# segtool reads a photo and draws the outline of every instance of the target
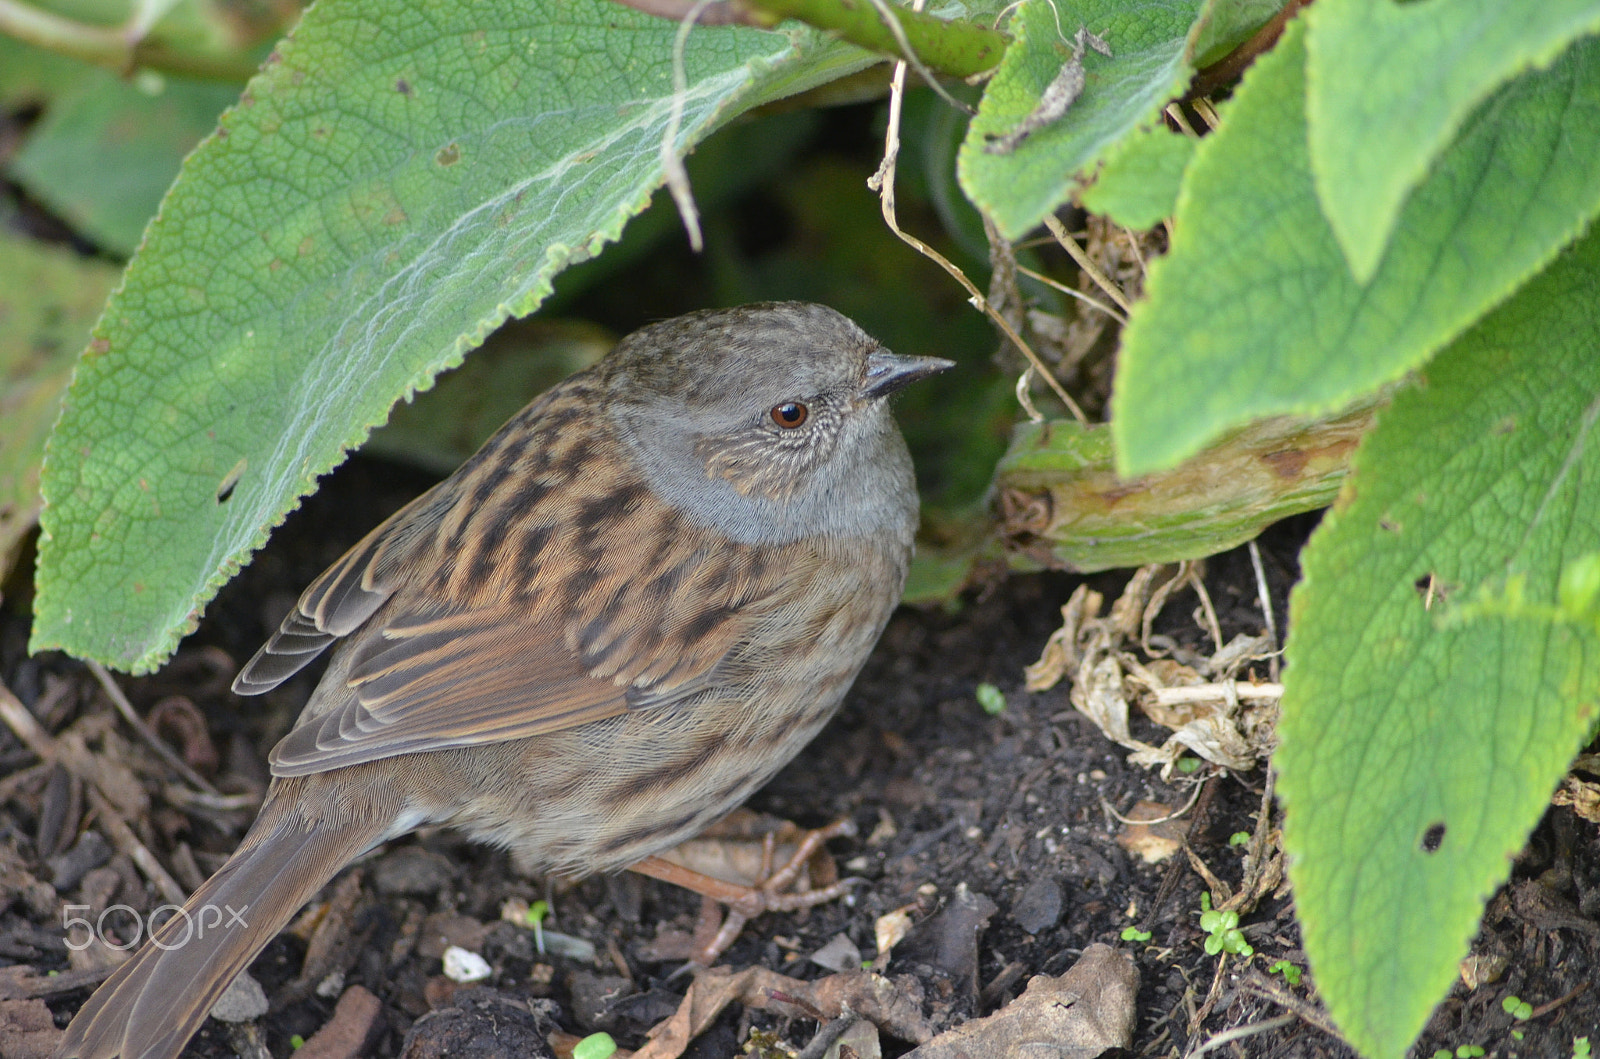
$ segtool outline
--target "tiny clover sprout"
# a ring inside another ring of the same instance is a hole
[[[1456,1059],[1481,1059],[1485,1054],[1484,1049],[1478,1045],[1462,1045],[1457,1048],[1455,1052]]]
[[[1234,833],[1230,836],[1228,841],[1230,846],[1241,846],[1246,845],[1250,842],[1252,835],[1248,832],[1240,831]]]
[[[1298,966],[1286,960],[1279,960],[1269,968],[1269,973],[1281,974],[1289,986],[1299,986],[1303,972]]]
[[[1176,764],[1177,770],[1185,774],[1192,773],[1198,769],[1200,765],[1200,760],[1195,757],[1186,756],[1179,759]]]
[[[296,1051],[303,1047],[306,1042],[304,1037],[298,1034],[292,1034],[289,1040],[292,1049]]]
[[[1200,927],[1209,934],[1204,943],[1204,950],[1209,955],[1217,955],[1224,951],[1246,957],[1252,956],[1255,951],[1238,928],[1239,918],[1235,911],[1214,911],[1209,893],[1203,893]]]
[[[1590,1039],[1586,1036],[1574,1038],[1572,1044],[1572,1059],[1593,1059],[1591,1050]]]
[[[542,926],[544,920],[550,913],[550,906],[548,902],[542,899],[534,902],[530,905],[525,916],[526,923],[534,930],[537,950],[540,954],[545,954],[545,947]]]
[[[1130,941],[1147,942],[1153,937],[1150,931],[1143,931],[1134,926],[1128,926],[1120,933],[1121,940]]]
[[[616,1053],[618,1047],[614,1039],[607,1032],[597,1032],[581,1039],[572,1049],[572,1059],[608,1059]]]
[[[1006,699],[1004,693],[994,684],[985,682],[977,685],[975,693],[978,702],[986,714],[993,716],[999,716],[1006,708]]]
[[[1524,1021],[1530,1018],[1532,1014],[1532,1006],[1515,995],[1509,995],[1501,1001],[1503,1010],[1519,1021]]]

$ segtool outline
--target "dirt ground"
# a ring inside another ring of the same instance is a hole
[[[1244,849],[1229,837],[1255,831],[1267,777],[1261,769],[1236,776],[1205,767],[1163,783],[1070,706],[1065,682],[1039,695],[1022,691],[1022,667],[1036,659],[1080,577],[1016,576],[946,612],[899,611],[834,724],[751,803],[753,809],[811,827],[848,817],[859,834],[828,845],[841,870],[864,879],[851,900],[756,920],[722,960],[811,980],[831,973],[808,958],[843,934],[853,960],[876,953],[875,922],[901,908],[915,925],[886,968],[900,985],[920,991],[925,1015],[940,1028],[1003,1008],[1036,975],[1060,975],[1095,941],[1129,952],[1140,974],[1132,1055],[1183,1057],[1241,1027],[1258,1031],[1217,1042],[1213,1055],[1338,1058],[1355,1054],[1326,1030],[1309,972],[1294,986],[1273,965],[1306,966],[1286,887],[1269,892],[1240,923],[1255,952],[1249,959],[1206,955],[1198,919],[1205,882],[1185,852],[1151,865],[1127,849],[1124,816],[1141,800],[1190,810],[1170,826],[1203,865],[1231,887],[1244,877]],[[505,855],[438,832],[395,842],[348,871],[324,892],[339,944],[281,934],[251,968],[273,1006],[253,1031],[207,1022],[188,1055],[290,1054],[292,1036],[309,1038],[331,1018],[338,985],[362,985],[380,1001],[371,1055],[397,1056],[414,1024],[435,1008],[493,1019],[494,1033],[453,1054],[536,1055],[535,1028],[609,1032],[627,1049],[676,1008],[688,983],[658,951],[694,928],[700,902],[685,891],[629,875],[570,883],[519,877]],[[332,477],[210,609],[201,629],[160,675],[120,681],[141,715],[161,705],[162,729],[224,793],[262,790],[265,752],[287,727],[312,685],[304,676],[264,700],[238,700],[225,692],[234,670],[276,624],[301,588],[369,527],[429,483],[426,478],[358,458]],[[1506,964],[1500,978],[1471,991],[1458,982],[1413,1054],[1477,1044],[1487,1056],[1569,1056],[1572,1037],[1600,1027],[1600,989],[1591,988],[1600,929],[1600,865],[1593,827],[1562,809],[1551,811],[1516,866],[1512,884],[1494,899],[1473,952]],[[90,993],[68,962],[61,905],[153,907],[161,899],[109,838],[93,871],[63,874],[61,855],[102,824],[80,785],[0,729],[0,997],[32,973],[59,972],[60,987],[40,991],[59,1027]],[[185,803],[171,795],[173,776],[120,721],[90,673],[63,656],[25,657],[27,588],[14,577],[0,614],[0,678],[57,738],[77,725],[121,734],[90,745],[125,757],[151,806],[131,824],[147,846],[188,887],[223,861],[250,814]],[[685,1054],[701,1057],[795,1054],[816,1036],[819,1022],[733,1004]],[[1242,551],[1211,559],[1205,579],[1225,636],[1263,629],[1252,565]],[[1316,520],[1308,516],[1274,528],[1261,541],[1276,614],[1284,616],[1298,550]],[[490,962],[489,992],[463,993],[441,975],[438,931],[466,940]],[[547,929],[581,941],[574,955],[538,954],[529,930],[500,921],[507,898],[552,902]],[[1197,651],[1208,642],[1189,595],[1168,605],[1158,630]],[[1512,993],[1535,1006],[1535,1018],[1515,1024],[1500,1002]],[[975,697],[980,682],[1004,692],[1004,711],[988,714]],[[1089,579],[1112,600],[1128,575]],[[902,1056],[913,1045],[884,1035],[883,1055]],[[1162,733],[1139,717],[1134,733],[1159,744]],[[174,696],[197,706],[207,732],[183,727],[194,714]],[[14,1025],[0,1052],[22,1055]],[[963,918],[940,914],[959,905],[978,910]],[[1149,940],[1123,940],[1130,926]]]

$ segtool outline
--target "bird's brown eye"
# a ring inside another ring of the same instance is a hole
[[[773,407],[769,413],[772,421],[781,427],[788,429],[797,428],[806,422],[809,413],[807,407],[803,404],[795,402],[787,402]]]

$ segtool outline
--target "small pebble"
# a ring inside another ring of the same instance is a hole
[[[298,1049],[293,1053],[296,1059],[353,1059],[370,1054],[369,1046],[381,1030],[382,1006],[376,995],[356,984],[342,994],[329,1021]]]
[[[810,956],[810,961],[828,970],[839,972],[860,970],[862,961],[862,956],[858,948],[845,933],[840,933],[825,945]]]
[[[426,918],[419,934],[416,951],[425,958],[440,958],[450,946],[476,952],[481,949],[488,930],[487,925],[474,918],[454,912],[436,912]]]
[[[1056,925],[1061,916],[1063,901],[1062,889],[1052,877],[1040,876],[1032,881],[1018,897],[1011,910],[1012,918],[1029,934],[1037,934]]]
[[[48,859],[47,863],[52,872],[52,884],[58,891],[69,890],[77,885],[88,872],[107,863],[112,855],[112,848],[97,831],[89,830],[82,833],[74,845],[66,852]]]
[[[240,1023],[252,1021],[266,1014],[268,1010],[268,1000],[261,985],[247,972],[241,972],[232,982],[214,1004],[210,1013],[213,1018],[225,1023]]]
[[[443,953],[443,968],[445,976],[458,983],[464,983],[480,981],[488,978],[492,972],[490,965],[482,956],[458,946],[449,946]]]
[[[431,895],[450,885],[454,876],[454,867],[448,859],[430,850],[415,846],[406,846],[395,850],[378,860],[373,871],[374,884],[379,893],[388,896],[420,896]]]
[[[551,954],[578,961],[594,963],[597,957],[596,945],[586,939],[547,930],[543,932],[545,951]]]

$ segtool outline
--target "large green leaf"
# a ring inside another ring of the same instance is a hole
[[[1593,431],[1600,414],[1600,235],[1589,235],[1504,306],[1436,357],[1420,382],[1397,397],[1356,455],[1351,480],[1304,554],[1304,581],[1294,594],[1277,767],[1287,808],[1286,840],[1305,946],[1328,1009],[1351,1043],[1372,1059],[1401,1056],[1453,979],[1488,895],[1502,881],[1564,769],[1593,728],[1600,685],[1600,640],[1591,628],[1511,612],[1465,621],[1448,620],[1459,603],[1513,583],[1530,604],[1555,605],[1563,571],[1600,547],[1600,448]]]
[[[989,86],[958,155],[958,176],[968,197],[993,218],[1003,235],[1019,239],[1066,200],[1078,182],[1075,176],[1142,123],[1151,122],[1193,74],[1188,45],[1204,6],[1203,0],[1025,0],[1009,24],[1016,37]],[[1086,81],[1081,95],[1059,119],[1033,133],[1010,153],[993,153],[993,139],[1015,130],[1037,106],[1042,94],[1062,68],[1080,26],[1104,40],[1113,54],[1107,58],[1089,47],[1082,58]]]
[[[1106,215],[1119,224],[1134,230],[1145,230],[1172,215],[1186,166],[1193,155],[1197,141],[1189,136],[1172,133],[1161,124],[1126,137],[1109,153],[1094,180],[1079,196],[1081,204],[1091,212]]]
[[[1127,474],[1173,466],[1215,437],[1255,417],[1279,414],[1323,415],[1344,407],[1418,366],[1550,260],[1600,208],[1600,41],[1587,37],[1546,71],[1525,74],[1483,104],[1406,205],[1378,272],[1366,286],[1354,282],[1315,196],[1306,148],[1303,24],[1293,22],[1276,48],[1248,72],[1218,131],[1201,142],[1183,177],[1170,253],[1151,265],[1146,302],[1137,307],[1124,336],[1113,404],[1119,467]]]
[[[57,416],[61,394],[65,391],[75,359],[121,270],[108,263],[6,232],[0,211],[0,582],[4,579],[19,540],[33,527],[39,508],[38,472],[48,433]]]
[[[147,74],[132,84],[100,69],[87,70],[72,91],[56,98],[12,164],[12,176],[81,234],[121,256],[131,256],[168,186],[177,175],[184,156],[216,126],[218,115],[238,97],[240,87]]]
[[[1548,66],[1576,37],[1600,31],[1600,3],[1595,0],[1546,0],[1526,5],[1498,0],[1457,0],[1451,3],[1397,3],[1392,0],[1321,0],[1308,11],[1307,109],[1311,165],[1323,210],[1357,281],[1372,280],[1408,193],[1421,183],[1434,159],[1446,148],[1475,106],[1511,77],[1537,66]]]
[[[509,315],[531,312],[549,292],[552,275],[612,242],[663,179],[658,149],[672,112],[671,52],[677,26],[601,0],[455,0],[422,8],[373,0],[329,0],[316,6],[222,120],[222,130],[191,156],[96,331],[48,449],[34,648],[59,647],[140,672],[158,665],[206,602],[293,505],[400,397],[425,386]],[[680,152],[748,106],[861,67],[871,58],[811,34],[703,27],[687,37]]]

